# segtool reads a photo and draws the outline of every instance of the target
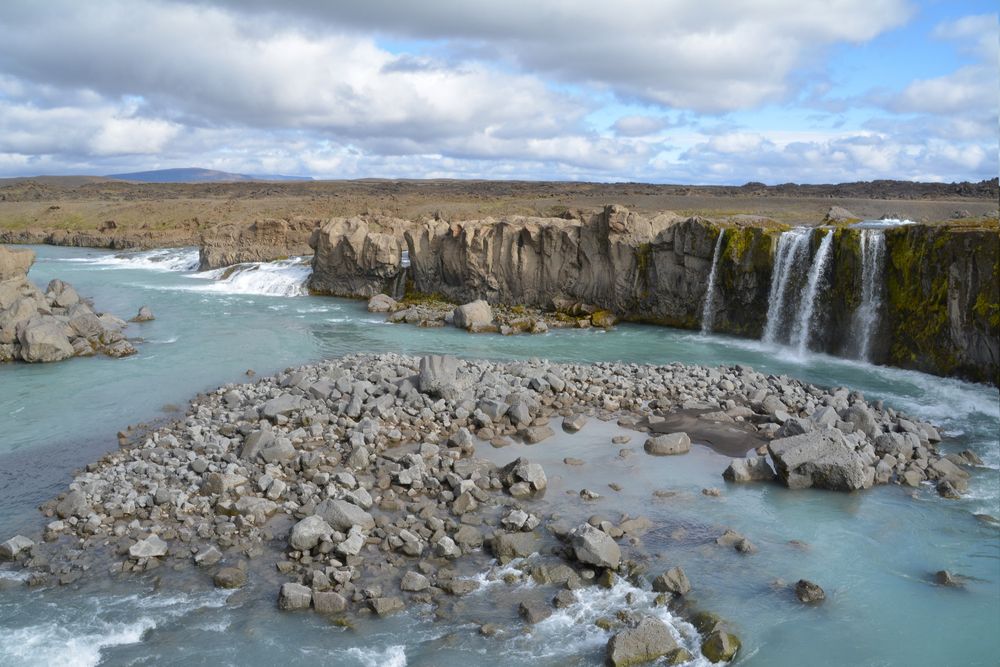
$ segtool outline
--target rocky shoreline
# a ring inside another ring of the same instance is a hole
[[[0,362],[18,360],[32,363],[60,361],[75,356],[91,356],[100,353],[117,358],[134,354],[137,350],[122,332],[128,323],[110,313],[96,313],[90,303],[79,295],[72,285],[57,279],[51,280],[44,292],[27,279],[27,275],[35,256],[31,250],[13,250],[0,246]],[[132,321],[143,322],[154,319],[152,311],[144,305]]]
[[[601,620],[609,638],[608,655],[613,664],[632,664],[664,656],[683,663],[695,648],[714,661],[732,659],[740,641],[723,620],[685,604],[691,586],[680,565],[663,572],[646,572],[642,535],[655,526],[645,517],[598,518],[574,527],[552,517],[544,497],[548,478],[540,465],[519,457],[499,466],[475,455],[477,446],[505,447],[513,438],[539,444],[554,436],[553,420],[571,434],[591,419],[611,420],[646,437],[643,456],[683,455],[700,437],[676,430],[676,414],[693,412],[706,425],[724,423],[745,432],[758,456],[735,459],[723,474],[726,480],[852,491],[890,482],[914,486],[931,480],[942,496],[953,497],[964,489],[974,455],[941,455],[934,446],[942,438],[933,426],[915,421],[843,387],[827,390],[789,378],[764,375],[746,367],[652,366],[619,363],[557,364],[543,361],[501,362],[389,354],[352,356],[287,371],[251,384],[228,385],[194,399],[185,418],[153,429],[120,434],[120,447],[76,476],[67,493],[41,508],[52,520],[39,540],[17,536],[0,546],[0,554],[30,568],[29,584],[69,584],[87,572],[145,572],[164,566],[205,568],[217,587],[245,586],[252,564],[267,560],[286,578],[276,596],[282,609],[309,609],[346,620],[360,612],[385,616],[421,603],[444,608],[481,585],[476,576],[495,560],[511,566],[490,576],[511,583],[529,578],[550,588],[553,601],[524,604],[519,614],[529,625],[574,600],[574,590],[626,580],[689,619],[698,630],[699,644],[683,647],[660,620],[623,609],[617,617]],[[712,538],[716,546],[750,555],[757,549],[748,537],[728,530]],[[816,604],[822,599],[810,582],[799,582],[797,597]]]

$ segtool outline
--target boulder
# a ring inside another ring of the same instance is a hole
[[[454,311],[453,316],[453,323],[456,327],[466,329],[472,331],[490,325],[493,320],[493,312],[491,306],[485,301],[480,299],[457,307]]]
[[[400,585],[400,590],[407,592],[418,592],[426,589],[431,585],[426,576],[417,572],[409,571],[402,578]]]
[[[7,309],[0,309],[0,343],[7,344],[16,342],[19,326],[28,322],[38,314],[38,302],[30,296],[22,296],[13,300]]]
[[[808,580],[801,579],[796,583],[795,590],[796,597],[802,602],[808,604],[815,604],[821,602],[825,599],[825,592],[820,586]]]
[[[436,397],[445,398],[451,398],[458,395],[460,388],[457,377],[458,361],[455,357],[444,355],[430,355],[421,358],[419,369],[418,384],[420,392]]]
[[[21,356],[24,361],[31,362],[50,362],[63,360],[74,355],[74,349],[68,338],[65,325],[54,318],[49,316],[33,317],[22,327],[18,338],[21,345]]]
[[[390,312],[397,306],[397,301],[385,294],[380,293],[373,296],[369,299],[367,307],[369,312],[378,313],[385,313]]]
[[[314,591],[312,594],[312,603],[314,608],[317,613],[326,614],[342,613],[347,607],[347,602],[345,598],[337,592],[329,591]]]
[[[644,450],[649,454],[658,456],[683,454],[689,451],[691,446],[691,442],[689,437],[686,433],[680,432],[670,434],[662,435],[647,439],[644,445]]]
[[[655,617],[646,616],[642,619],[635,628],[626,629],[614,635],[607,644],[607,662],[614,667],[625,667],[654,661],[666,655],[678,647],[667,625]]]
[[[226,567],[221,569],[214,575],[213,580],[214,584],[217,588],[230,589],[240,588],[246,585],[247,581],[247,575],[245,571],[237,567]]]
[[[762,457],[751,457],[746,459],[736,459],[732,461],[722,475],[725,480],[736,483],[742,483],[760,481],[770,481],[775,478],[775,474],[766,458]]]
[[[401,611],[406,607],[402,599],[398,597],[382,597],[370,600],[369,604],[372,610],[380,617],[385,617]]]
[[[571,433],[575,433],[581,430],[586,424],[588,420],[585,414],[576,413],[576,414],[565,417],[562,422],[562,427],[564,431]]]
[[[286,610],[295,610],[308,609],[312,600],[312,591],[307,587],[301,584],[289,582],[282,585],[279,592],[278,603],[279,609]]]
[[[276,419],[280,415],[286,415],[300,408],[302,404],[302,397],[292,394],[286,393],[270,399],[264,403],[261,413],[263,417],[272,420]]]
[[[516,533],[500,533],[494,536],[491,544],[494,555],[501,564],[505,564],[517,558],[524,558],[536,553],[539,545],[539,538],[534,532],[518,532]]]
[[[321,515],[312,515],[301,520],[292,528],[289,543],[292,548],[299,551],[308,552],[320,543],[324,538],[328,538],[334,530]]]
[[[364,530],[372,530],[375,526],[373,516],[360,507],[354,504],[341,499],[326,499],[316,506],[315,514],[321,517],[333,528],[339,531],[348,531],[354,526],[358,526]]]
[[[14,560],[24,551],[31,549],[35,544],[32,540],[20,535],[18,535],[0,544],[0,560]]]
[[[731,662],[738,652],[741,646],[741,642],[737,636],[722,629],[717,629],[707,636],[704,640],[701,647],[702,654],[711,662],[716,663]]]
[[[56,506],[55,510],[60,519],[66,519],[73,517],[84,518],[91,512],[91,508],[83,492],[77,490],[73,490],[68,493]]]
[[[539,426],[532,426],[521,431],[525,442],[530,445],[536,444],[546,439],[555,435],[555,433],[553,429],[547,425],[543,425]]]
[[[670,593],[682,596],[685,595],[691,591],[691,585],[687,577],[682,568],[678,567],[673,567],[663,573],[652,581],[652,587],[655,592]]]
[[[137,559],[142,558],[161,557],[167,554],[168,548],[168,544],[157,535],[153,534],[146,538],[138,541],[129,548],[129,554],[131,558]]]
[[[774,440],[768,444],[768,448],[780,480],[790,488],[805,488],[812,487],[842,491],[850,491],[871,487],[875,474],[868,475],[864,459],[846,441],[842,432],[836,429],[826,428],[791,437]]]
[[[588,524],[584,524],[578,528],[572,539],[572,545],[574,556],[579,562],[605,568],[617,569],[621,562],[621,551],[617,543],[605,532]]]
[[[537,600],[527,600],[520,603],[519,608],[519,614],[528,624],[535,624],[550,617],[554,611],[546,604]]]
[[[144,322],[153,321],[155,317],[151,309],[148,306],[144,305],[139,308],[137,315],[133,317],[130,321],[139,323]]]
[[[831,206],[830,208],[824,217],[823,222],[828,223],[842,223],[858,221],[860,218],[845,208],[838,206]]]

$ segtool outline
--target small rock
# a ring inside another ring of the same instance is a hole
[[[737,636],[723,630],[714,630],[703,642],[701,648],[703,655],[710,661],[714,663],[725,662],[730,662],[736,655],[740,648],[741,643]]]
[[[278,607],[283,610],[295,610],[308,609],[312,599],[312,591],[306,586],[296,583],[286,583],[281,586],[278,601]]]
[[[796,583],[795,590],[796,597],[803,603],[814,604],[821,602],[825,599],[825,591],[818,585],[805,579],[801,579]]]
[[[135,559],[144,558],[160,557],[166,555],[168,547],[167,543],[155,534],[138,541],[130,547],[129,552],[130,557]]]
[[[519,606],[519,613],[524,620],[530,624],[535,624],[551,616],[553,612],[550,607],[536,600],[523,601]]]
[[[137,315],[131,319],[132,322],[136,322],[138,323],[152,321],[156,319],[151,309],[148,306],[144,305],[139,308]]]
[[[655,592],[670,593],[683,596],[691,591],[691,585],[687,577],[682,568],[678,567],[673,567],[654,579],[652,583],[652,587]]]

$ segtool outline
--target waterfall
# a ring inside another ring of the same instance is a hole
[[[768,343],[777,342],[785,319],[786,301],[790,283],[796,275],[795,270],[808,253],[811,228],[795,228],[780,235],[776,252],[776,258],[772,275],[769,295],[767,319],[762,340]]]
[[[859,359],[870,362],[871,344],[878,325],[881,313],[883,284],[882,276],[886,249],[884,234],[880,229],[863,229],[860,234],[861,275],[861,302],[854,315],[854,325],[855,348]]]
[[[791,343],[795,346],[800,354],[807,352],[811,334],[812,321],[822,282],[829,259],[834,234],[832,230],[828,230],[822,239],[812,262],[810,269],[806,290],[800,303],[796,325],[793,331]]]
[[[701,334],[706,334],[711,333],[714,319],[715,291],[715,286],[717,275],[719,259],[721,254],[725,232],[724,228],[718,235],[714,250],[708,282],[702,311],[701,324]]]

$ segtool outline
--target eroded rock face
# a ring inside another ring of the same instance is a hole
[[[210,230],[201,239],[199,255],[199,270],[203,271],[248,262],[260,262],[311,254],[309,242],[313,231],[320,226],[320,220],[295,217],[289,220],[275,219],[258,220],[248,225],[221,225]]]
[[[0,246],[0,283],[12,280],[21,279],[25,278],[35,258],[35,253],[29,249],[17,249]]]
[[[344,296],[369,297],[380,292],[397,295],[402,280],[418,292],[439,294],[458,304],[482,299],[488,302],[543,308],[591,304],[590,312],[605,311],[609,323],[615,315],[691,327],[697,322],[719,229],[712,222],[695,218],[687,220],[668,212],[647,218],[618,205],[580,219],[512,217],[446,223],[438,220],[419,222],[380,218],[333,219],[314,235],[313,291]],[[739,321],[738,332],[761,332],[765,313],[770,263],[759,260],[772,254],[773,237],[754,232],[739,242],[740,250],[726,269],[726,280],[736,287],[720,303],[719,327],[722,331]],[[411,265],[404,272],[401,251],[407,250]],[[750,316],[753,324],[743,323]]]
[[[396,280],[402,272],[402,252],[405,248],[401,231],[413,223],[387,218],[369,219],[356,217],[352,218],[334,218],[313,233],[310,244],[314,250],[313,271],[309,288],[316,292],[340,296],[369,298],[379,293],[398,294]]]

